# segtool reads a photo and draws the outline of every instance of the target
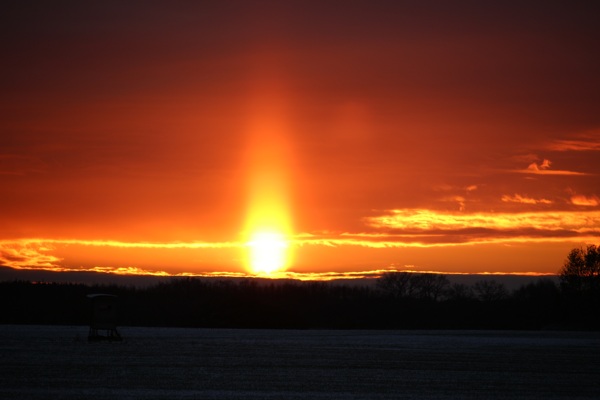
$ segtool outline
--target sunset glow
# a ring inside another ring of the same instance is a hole
[[[570,249],[600,242],[600,66],[594,48],[600,40],[596,9],[588,5],[487,2],[347,2],[207,2],[99,3],[13,5],[0,16],[4,62],[0,95],[0,266],[23,269],[184,276],[255,276],[308,278],[375,276],[383,271],[409,270],[454,273],[557,273]]]
[[[252,235],[251,239],[248,243],[249,251],[249,265],[251,272],[257,275],[271,275],[272,273],[281,271],[288,265],[288,243],[282,234],[273,232],[258,232]]]

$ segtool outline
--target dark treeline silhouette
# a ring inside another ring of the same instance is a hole
[[[583,321],[590,321],[597,330],[600,326],[598,321],[600,318],[600,248],[594,245],[591,245],[586,248],[575,248],[570,251],[560,271],[560,286],[564,308],[569,311],[568,315],[570,324],[579,324]]]
[[[271,281],[252,279],[238,281],[191,278],[175,279],[144,288],[112,285],[92,285],[57,283],[35,283],[22,281],[0,282],[0,324],[63,324],[84,325],[89,323],[90,305],[86,295],[93,293],[106,293],[118,296],[119,326],[156,326],[242,328],[338,329],[600,329],[597,288],[582,290],[569,286],[562,274],[560,285],[545,277],[511,292],[502,284],[492,280],[481,280],[472,285],[451,284],[445,275],[397,272],[384,274],[375,285],[360,286],[321,282]],[[595,294],[595,303],[591,302],[590,290]]]

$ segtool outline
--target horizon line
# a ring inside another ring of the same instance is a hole
[[[109,276],[135,277],[180,278],[221,278],[225,279],[234,278],[282,280],[317,281],[377,279],[387,273],[403,273],[449,275],[464,276],[468,275],[491,276],[513,276],[546,277],[559,276],[559,273],[525,271],[521,272],[496,272],[484,271],[476,272],[454,271],[418,270],[407,268],[394,268],[347,272],[337,272],[333,271],[323,272],[306,272],[284,271],[268,274],[254,274],[242,272],[232,272],[222,271],[193,273],[189,272],[171,273],[164,271],[150,271],[135,267],[121,267],[117,268],[105,267],[77,268],[38,268],[16,267],[0,265],[2,267],[16,271],[60,273],[90,273]]]

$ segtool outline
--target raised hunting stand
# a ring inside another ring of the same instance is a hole
[[[86,296],[91,300],[91,315],[88,341],[122,341],[122,338],[118,332],[116,326],[117,314],[116,301],[118,296],[107,294],[90,294]]]

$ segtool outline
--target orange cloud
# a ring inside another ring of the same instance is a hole
[[[14,268],[39,269],[58,271],[78,271],[109,272],[123,274],[142,274],[163,275],[168,273],[160,270],[152,271],[146,269],[137,271],[138,267],[132,266],[113,266],[105,268],[97,266],[85,266],[80,263],[75,266],[73,260],[68,260],[62,254],[72,257],[82,248],[96,247],[99,251],[91,252],[94,258],[109,252],[104,249],[109,249],[113,253],[119,250],[127,252],[134,250],[141,252],[158,251],[175,258],[177,251],[190,251],[194,252],[215,250],[228,251],[244,248],[245,244],[241,242],[219,242],[215,243],[199,242],[156,243],[130,242],[99,240],[79,240],[69,239],[65,240],[55,239],[16,239],[18,240],[0,240],[0,264]],[[128,262],[129,257],[125,260],[117,260],[121,262]],[[120,253],[130,257],[131,253]]]
[[[58,268],[62,259],[48,253],[55,249],[46,243],[31,241],[33,242],[14,242],[2,241],[0,244],[0,264],[16,268],[32,268],[51,269]]]
[[[517,172],[530,174],[551,175],[589,175],[586,173],[563,170],[551,170],[550,168],[552,163],[549,160],[545,159],[539,164],[536,162],[531,163],[526,169],[522,170],[518,170]]]
[[[243,244],[239,242],[175,242],[166,243],[144,242],[128,242],[109,240],[88,240],[66,239],[23,239],[16,241],[0,241],[0,245],[3,243],[21,243],[25,245],[36,243],[48,244],[77,245],[103,247],[128,248],[151,249],[186,249],[229,248],[242,246]]]
[[[539,171],[547,170],[550,167],[551,163],[548,159],[544,159],[542,163],[538,165],[535,161],[528,166],[526,171],[530,171],[532,173],[539,173]]]
[[[572,139],[556,140],[549,143],[546,147],[547,149],[555,151],[600,151],[600,129],[595,131],[585,132]]]
[[[458,196],[452,196],[441,199],[444,201],[452,202],[456,202],[460,211],[464,211],[465,209],[465,201],[466,201],[465,197],[456,195]]]
[[[589,197],[582,195],[573,195],[570,200],[573,205],[584,206],[598,206],[600,203],[600,199],[599,197],[594,195]]]
[[[473,243],[493,241],[497,242],[551,240],[579,240],[583,237],[590,237],[592,242],[600,233],[600,212],[577,212],[563,211],[512,213],[458,213],[442,212],[424,209],[401,209],[388,211],[385,215],[365,219],[367,225],[379,231],[379,235],[384,234],[388,237],[392,235],[406,235],[420,239],[425,243],[451,243],[456,242]]]
[[[536,199],[524,196],[518,195],[520,194],[516,194],[511,196],[509,195],[503,195],[500,201],[507,202],[519,203],[528,204],[550,204],[554,203],[550,200],[544,199]]]

